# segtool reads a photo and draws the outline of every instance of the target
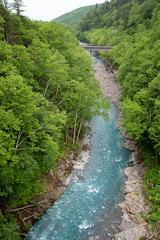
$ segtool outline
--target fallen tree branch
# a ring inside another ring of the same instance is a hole
[[[23,221],[25,221],[35,216],[35,214],[32,215],[28,217],[23,219]]]
[[[10,212],[13,212],[25,209],[26,208],[34,207],[36,205],[27,205],[27,206],[15,209],[10,210]]]
[[[13,212],[21,210],[32,207],[35,207],[35,205],[31,204],[33,205],[29,205],[19,208],[10,210],[10,212]],[[47,200],[41,200],[43,201],[37,202],[39,204],[45,202]]]

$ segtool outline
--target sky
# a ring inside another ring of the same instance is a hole
[[[59,16],[63,15],[63,14],[71,11],[81,7],[86,6],[93,5],[97,3],[103,3],[106,1],[104,0],[23,0],[24,6],[25,4],[23,15],[28,17],[32,20],[37,20],[50,21]],[[7,1],[10,3],[14,1],[12,0]]]

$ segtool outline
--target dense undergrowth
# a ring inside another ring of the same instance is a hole
[[[145,176],[145,189],[148,195],[149,201],[153,203],[147,218],[152,224],[158,228],[157,223],[160,219],[160,4],[158,0],[113,0],[110,2],[105,2],[102,7],[92,10],[87,16],[82,19],[77,28],[77,35],[82,41],[86,41],[96,45],[114,45],[113,51],[100,53],[105,57],[108,58],[115,67],[118,68],[118,80],[122,87],[122,96],[120,100],[122,101],[122,110],[125,115],[125,118],[122,123],[124,127],[132,138],[138,141],[140,147],[145,159],[145,164],[148,169]]]

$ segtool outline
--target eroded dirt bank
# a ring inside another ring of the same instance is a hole
[[[122,210],[123,214],[120,227],[121,231],[115,235],[115,240],[139,240],[141,236],[146,237],[148,236],[148,225],[142,217],[142,213],[144,213],[148,210],[144,202],[144,193],[142,185],[142,181],[146,170],[142,162],[143,159],[139,153],[139,150],[136,142],[130,139],[126,132],[123,129],[122,131],[121,120],[123,116],[121,112],[119,114],[119,118],[117,121],[116,126],[125,138],[125,143],[124,141],[123,146],[131,151],[130,161],[127,167],[124,172],[126,174],[127,178],[124,189],[122,190],[124,195],[124,202],[120,203],[119,206]],[[103,92],[105,96],[109,98],[110,102],[115,104],[120,111],[121,107],[121,103],[119,101],[121,94],[120,85],[116,81],[118,73],[113,67],[106,63],[97,63],[95,66],[96,73],[94,74],[99,81]]]

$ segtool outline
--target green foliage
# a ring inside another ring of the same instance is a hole
[[[73,28],[74,28],[82,18],[82,17],[86,16],[89,11],[95,7],[94,5],[90,5],[92,6],[87,6],[79,8],[68,13],[64,14],[60,16],[53,20],[55,21],[62,24],[70,25],[72,29]]]
[[[0,235],[0,239],[7,240],[20,240],[21,238],[19,237],[19,233],[17,232],[18,228],[18,226],[15,220],[14,219],[10,219],[10,221],[7,221],[6,217],[5,219],[1,212],[0,211],[0,230],[1,228]]]
[[[47,174],[51,169],[55,174],[57,165],[66,150],[66,146],[71,146],[71,149],[76,150],[79,139],[83,137],[84,129],[84,123],[88,121],[96,114],[100,114],[107,118],[108,114],[109,102],[103,95],[98,82],[95,78],[94,75],[90,57],[86,55],[85,51],[78,47],[78,41],[71,31],[69,27],[61,25],[55,22],[48,23],[38,22],[33,22],[21,15],[21,9],[17,9],[17,14],[13,14],[9,11],[7,5],[0,2],[0,203],[10,209],[25,205],[37,192],[42,192],[44,183],[40,180],[42,175]],[[17,224],[10,219],[10,213],[5,219],[3,215],[0,221],[0,226],[2,230],[0,234],[0,239],[19,239],[17,232]],[[21,7],[22,1],[14,1]],[[26,224],[25,229],[31,227]]]
[[[59,140],[61,136],[60,131],[65,119],[64,113],[60,114],[58,110],[53,110],[53,105],[49,104],[41,95],[33,93],[31,88],[23,80],[21,76],[12,75],[7,78],[1,78],[0,86],[1,90],[1,96],[0,100],[1,104],[1,126],[1,143],[0,147],[1,163],[1,177],[0,175],[1,183],[0,185],[2,190],[1,195],[4,199],[8,199],[9,196],[12,197],[12,201],[15,205],[14,199],[21,199],[20,203],[26,203],[34,193],[36,184],[37,177],[41,174],[48,171],[49,169],[54,168],[54,163],[57,159],[59,155]]]
[[[140,238],[139,240],[143,240],[145,238],[141,237]]]
[[[142,135],[146,129],[147,127],[147,123],[145,123],[145,117],[146,119],[145,113],[141,107],[137,102],[131,101],[130,99],[126,99],[123,101],[122,110],[125,114],[125,118],[123,120],[122,124],[126,129],[129,133],[135,140],[139,140]]]
[[[29,230],[30,230],[32,226],[31,223],[29,223],[24,226],[24,230],[28,231]]]
[[[145,175],[145,189],[149,197],[150,201],[154,202],[153,203],[153,206],[152,204],[151,209],[149,212],[150,219],[152,224],[155,226],[157,221],[160,219],[160,167],[158,166],[157,168],[153,167],[148,169]]]

